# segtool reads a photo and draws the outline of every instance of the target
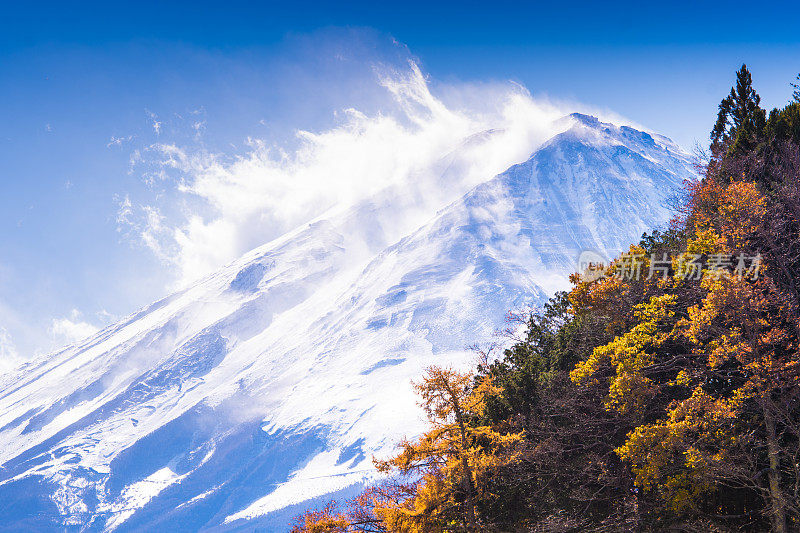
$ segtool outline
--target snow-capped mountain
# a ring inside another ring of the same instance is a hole
[[[667,138],[573,114],[563,120],[563,129],[526,161],[488,179],[420,225],[410,223],[416,198],[396,187],[347,209],[329,213],[250,253],[212,275],[61,352],[29,363],[0,380],[0,529],[50,531],[285,530],[289,518],[317,501],[353,493],[373,476],[371,457],[388,455],[402,435],[413,436],[425,427],[409,384],[430,364],[468,366],[475,361],[467,345],[490,340],[508,310],[537,305],[563,287],[583,249],[611,256],[669,217],[666,201],[693,172],[688,156]],[[459,169],[443,162],[441,180]]]

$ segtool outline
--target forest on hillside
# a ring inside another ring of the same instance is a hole
[[[370,487],[351,501],[335,502],[297,518],[294,532],[459,532],[674,531],[697,532],[772,531],[780,533],[800,530],[800,88],[794,83],[793,100],[781,109],[764,110],[747,67],[742,65],[730,94],[722,100],[699,181],[687,182],[679,210],[667,228],[649,233],[609,264],[571,277],[571,291],[557,294],[543,309],[526,319],[523,337],[498,357],[489,357],[470,374],[433,366],[415,385],[430,425],[420,438],[399,443],[397,456],[374,460],[387,480]]]

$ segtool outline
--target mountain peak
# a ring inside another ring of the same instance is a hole
[[[584,113],[573,112],[566,117],[576,120],[585,125],[590,126],[598,126],[601,124],[600,120],[596,117],[592,115],[582,114]]]

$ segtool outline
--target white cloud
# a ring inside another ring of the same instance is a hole
[[[523,87],[513,83],[469,84],[438,86],[436,91],[414,63],[404,70],[375,69],[377,85],[393,97],[393,107],[369,114],[351,107],[342,113],[336,126],[322,132],[297,131],[294,144],[270,145],[259,139],[249,138],[245,152],[229,155],[162,142],[134,152],[130,162],[149,186],[160,185],[149,200],[132,204],[129,199],[121,202],[118,220],[157,256],[175,269],[179,286],[188,283],[335,206],[349,205],[390,185],[401,183],[412,189],[438,182],[437,189],[419,190],[421,199],[429,200],[432,216],[443,200],[453,199],[478,183],[529,157],[531,152],[560,128],[553,122],[567,113],[567,109],[532,97]],[[441,162],[455,152],[459,160],[459,173],[444,183],[434,177],[442,172]]]
[[[111,136],[110,141],[105,146],[109,148],[114,147],[118,147],[133,140],[134,136],[131,135],[121,137]]]
[[[161,132],[162,122],[158,118],[156,114],[146,109],[145,111],[151,121],[151,124],[155,134],[158,136]]]
[[[117,205],[117,211],[116,220],[118,229],[120,230],[125,227],[130,225],[130,218],[132,214],[132,206],[129,195],[127,194],[123,196],[115,195],[114,200]]]
[[[4,327],[0,326],[0,371],[5,371],[12,368],[21,362],[21,359],[17,351],[13,340],[8,332]]]
[[[60,345],[64,345],[71,344],[84,339],[97,332],[99,328],[83,320],[82,315],[77,309],[73,309],[68,317],[53,319],[50,327],[48,331],[53,338],[54,342]]]

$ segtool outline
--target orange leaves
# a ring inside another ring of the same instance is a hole
[[[729,251],[746,250],[754,235],[762,228],[767,210],[767,200],[754,183],[742,179],[732,181],[725,186],[712,179],[707,179],[694,185],[690,192],[691,196],[690,204],[694,223],[693,228],[698,235],[711,229],[723,238]]]
[[[692,229],[699,232],[709,229],[713,227],[720,201],[724,188],[715,180],[710,178],[706,178],[701,181],[689,184],[689,207],[690,219],[692,223]]]
[[[785,296],[776,291],[767,278],[754,282],[734,276],[725,275],[717,277],[708,276],[703,279],[702,286],[707,292],[701,303],[688,309],[688,318],[682,321],[680,325],[686,337],[694,346],[695,353],[707,356],[710,368],[717,368],[733,358],[753,375],[762,372],[766,361],[778,353],[790,353],[796,350],[796,306]]]
[[[350,522],[345,515],[335,511],[335,503],[331,502],[322,509],[317,511],[309,511],[295,519],[295,524],[290,533],[346,533],[350,531],[349,526]]]
[[[474,375],[439,367],[428,368],[422,380],[414,385],[421,398],[421,405],[429,419],[429,430],[415,441],[404,440],[397,455],[385,461],[375,461],[377,468],[386,474],[396,471],[404,475],[415,473],[420,479],[410,497],[400,500],[374,500],[375,512],[391,531],[425,532],[442,530],[444,522],[455,519],[467,525],[475,521],[475,499],[482,496],[488,476],[498,468],[517,460],[516,449],[523,438],[521,434],[500,433],[490,426],[479,425],[473,422],[484,414],[485,397],[501,392],[488,377],[473,388]]]
[[[421,481],[414,486],[413,495],[404,499],[385,498],[375,497],[373,503],[375,516],[379,519],[385,531],[409,533],[431,533],[443,531],[442,525],[445,521],[442,510],[446,505],[448,498],[447,488],[441,478],[431,475],[426,475]]]
[[[720,232],[727,238],[729,249],[734,250],[742,250],[748,247],[753,236],[761,228],[766,212],[766,200],[754,183],[745,181],[734,181],[727,186],[722,195],[718,211],[718,224]]]
[[[607,332],[611,332],[623,328],[627,318],[627,313],[621,308],[613,304],[621,300],[624,293],[627,289],[627,284],[617,277],[610,276],[593,281],[583,281],[577,276],[570,278],[575,285],[568,295],[573,311],[577,314],[589,313],[605,319]],[[613,267],[609,267],[609,273],[612,272]]]
[[[413,385],[415,390],[422,399],[421,404],[431,422],[439,423],[451,420],[460,409],[471,406],[464,405],[470,400],[469,387],[474,377],[469,373],[460,373],[450,369],[439,367],[430,367],[426,371],[422,380]]]
[[[413,384],[421,399],[421,405],[429,419],[429,430],[416,440],[403,440],[396,455],[386,460],[374,460],[377,469],[384,474],[400,474],[394,481],[368,489],[353,501],[347,513],[337,513],[333,504],[320,511],[306,513],[298,519],[294,532],[323,533],[371,532],[382,531],[417,533],[431,533],[451,530],[454,523],[459,530],[478,531],[477,501],[486,497],[488,481],[498,469],[518,460],[522,434],[502,433],[491,427],[477,424],[476,420],[484,414],[486,396],[502,392],[487,378],[474,386],[474,375],[440,367],[428,368],[421,381]]]

